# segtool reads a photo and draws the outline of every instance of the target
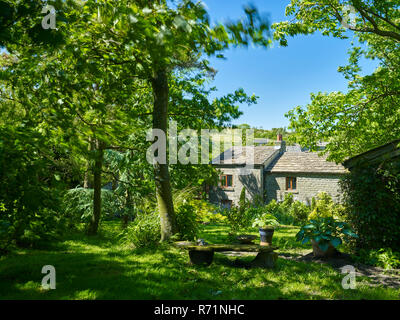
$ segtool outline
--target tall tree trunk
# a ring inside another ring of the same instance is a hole
[[[86,189],[92,188],[91,187],[89,179],[90,168],[91,164],[89,160],[84,174],[84,178],[83,187]],[[93,150],[93,142],[91,137],[89,137],[88,142],[89,142],[88,146],[88,150],[89,152]]]
[[[102,189],[101,181],[103,162],[104,152],[103,145],[100,140],[96,140],[96,146],[94,164],[93,172],[94,182],[94,189],[93,210],[93,214],[90,221],[88,229],[88,235],[96,235],[98,230],[101,213],[101,187]]]
[[[161,241],[167,241],[173,234],[177,233],[177,227],[172,197],[172,193],[168,165],[168,161],[164,164],[158,163],[154,163],[154,170],[157,200],[161,223]],[[160,129],[167,135],[168,107],[169,91],[167,73],[166,75],[165,69],[157,72],[152,82],[152,86],[154,99],[153,118],[153,129]]]
[[[85,173],[84,174],[84,180],[83,187],[86,189],[90,188],[89,181],[89,169],[86,169]]]

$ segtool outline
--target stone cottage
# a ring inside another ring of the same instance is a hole
[[[210,188],[210,201],[225,207],[229,207],[238,204],[242,188],[246,188],[246,198],[253,201],[256,197],[267,203],[273,200],[282,201],[287,193],[293,193],[294,199],[310,204],[312,198],[320,192],[324,191],[331,195],[335,201],[340,201],[339,180],[347,171],[342,165],[327,161],[325,157],[321,157],[316,153],[302,150],[298,147],[286,147],[285,142],[278,139],[276,146],[262,146],[234,147],[226,151],[211,162],[221,173],[219,186]],[[254,165],[249,174],[245,175],[241,174],[250,156],[254,161]]]
[[[331,195],[334,201],[340,201],[339,179],[347,172],[343,166],[327,161],[326,157],[320,156],[316,153],[312,152],[293,152],[287,151],[275,158],[265,170],[265,181],[264,188],[266,192],[266,203],[273,199],[282,201],[287,193],[293,193],[294,199],[310,205],[312,197],[314,197],[320,192],[324,191]]]

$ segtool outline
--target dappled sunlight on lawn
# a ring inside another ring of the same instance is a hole
[[[358,299],[362,298],[399,299],[399,290],[384,288],[373,288],[360,283],[356,290],[344,290],[341,286],[342,274],[328,265],[300,262],[279,258],[275,269],[248,269],[235,266],[236,257],[217,253],[210,267],[191,266],[187,251],[165,245],[150,249],[134,249],[123,244],[119,245],[105,237],[87,239],[82,235],[80,239],[67,239],[55,245],[52,250],[21,250],[2,258],[0,266],[0,299],[7,299]],[[229,228],[221,225],[202,226],[202,238],[211,243],[223,243],[227,241]],[[55,265],[57,273],[57,290],[42,290],[41,285],[41,267],[47,264]],[[293,239],[298,227],[279,228],[274,236],[274,243],[278,245],[286,244],[285,252],[295,247],[296,243]],[[251,260],[253,256],[245,256],[238,259],[246,261]]]

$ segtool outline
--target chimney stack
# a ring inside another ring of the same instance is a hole
[[[286,150],[286,144],[284,140],[283,142],[283,136],[282,134],[278,134],[277,137],[277,145],[279,146],[280,152],[281,154],[285,152]]]

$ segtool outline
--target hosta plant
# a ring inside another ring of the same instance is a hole
[[[339,221],[331,217],[325,218],[319,218],[314,220],[310,220],[308,224],[303,226],[297,234],[295,239],[302,242],[303,245],[313,240],[317,243],[320,249],[325,252],[332,246],[336,248],[341,244],[346,236],[356,238],[358,237],[353,231],[349,225],[345,222]]]
[[[256,219],[255,219],[252,226],[255,227],[264,228],[262,229],[278,227],[280,225],[277,219],[272,215],[271,214],[265,213],[260,217]]]

